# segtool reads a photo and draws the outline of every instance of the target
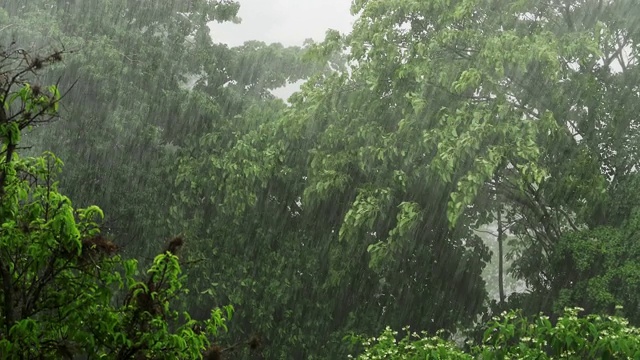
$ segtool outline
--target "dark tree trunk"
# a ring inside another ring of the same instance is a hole
[[[499,299],[499,303],[500,307],[503,307],[505,302],[504,281],[504,258],[503,249],[504,231],[502,221],[502,206],[499,206],[497,216],[497,231],[498,253],[498,265]]]

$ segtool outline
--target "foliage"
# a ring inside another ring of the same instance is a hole
[[[4,41],[19,39],[22,44],[34,44],[35,49],[51,47],[41,39],[56,39],[57,45],[75,53],[64,62],[44,73],[44,80],[64,79],[59,86],[64,90],[78,79],[60,114],[69,121],[53,124],[44,132],[35,132],[27,141],[37,149],[50,149],[66,161],[67,169],[60,177],[60,187],[80,204],[96,203],[106,211],[105,231],[114,236],[127,254],[146,259],[152,258],[159,238],[169,230],[168,210],[174,194],[172,184],[176,177],[176,156],[182,151],[188,153],[198,146],[197,139],[204,133],[221,130],[254,102],[265,101],[282,103],[268,91],[298,80],[317,66],[301,64],[302,48],[290,48],[253,42],[236,49],[213,43],[207,22],[237,20],[238,3],[231,1],[170,2],[158,5],[115,0],[107,1],[59,2],[35,1],[23,6],[22,1],[9,1],[3,5],[8,15]],[[230,138],[233,131],[244,132],[247,128],[227,127],[224,136]]]
[[[523,307],[530,313],[539,312],[556,313],[565,306],[578,305],[594,313],[612,313],[616,304],[625,304],[625,314],[634,325],[638,325],[634,272],[635,260],[633,235],[637,190],[637,148],[634,144],[637,138],[636,112],[637,94],[633,88],[638,75],[637,48],[629,45],[638,37],[638,28],[627,20],[637,15],[629,2],[623,1],[604,5],[594,1],[582,1],[567,9],[549,29],[556,37],[567,39],[562,48],[577,52],[572,56],[559,56],[562,65],[561,81],[549,83],[536,101],[548,104],[564,134],[553,137],[540,137],[538,141],[543,147],[541,162],[549,175],[542,183],[516,195],[509,190],[509,217],[513,224],[510,229],[517,237],[512,243],[513,275],[528,282],[530,293],[512,296],[512,307]],[[592,46],[575,47],[567,42],[572,38],[592,41]],[[587,57],[586,50],[594,52]],[[588,12],[591,17],[581,17]]]
[[[251,183],[250,179],[226,175],[240,170],[245,177],[257,174],[257,166],[278,166],[277,158],[250,151],[252,144],[270,139],[269,128],[255,129],[284,110],[284,103],[269,92],[324,68],[324,63],[302,61],[303,48],[251,42],[235,49],[214,43],[206,25],[207,19],[234,20],[238,3],[227,1],[191,2],[200,9],[184,16],[185,3],[161,4],[162,10],[148,8],[156,5],[122,1],[53,3],[45,1],[30,2],[26,7],[19,1],[10,1],[3,5],[8,14],[3,21],[11,25],[2,35],[7,43],[14,37],[43,47],[42,39],[52,36],[74,52],[59,66],[44,73],[45,79],[79,79],[60,112],[65,120],[29,134],[27,143],[37,149],[51,149],[65,161],[66,169],[60,176],[60,187],[79,204],[97,204],[105,211],[104,232],[113,237],[125,256],[137,258],[143,265],[151,262],[160,238],[168,232],[183,234],[191,240],[182,254],[189,264],[188,288],[195,289],[180,301],[198,319],[207,319],[210,306],[232,302],[238,309],[231,332],[223,343],[242,343],[252,333],[275,333],[273,341],[301,344],[295,337],[300,331],[296,324],[304,312],[295,311],[297,318],[272,330],[279,318],[288,317],[298,295],[288,290],[291,283],[302,290],[310,280],[297,279],[297,272],[313,268],[315,253],[303,254],[302,243],[289,254],[260,251],[278,239],[277,229],[287,218],[283,217],[254,231],[242,221],[267,219],[277,205],[264,210],[256,208],[244,218],[236,215],[235,208],[252,209],[253,194],[240,186]],[[217,189],[225,185],[234,196],[225,196]],[[72,82],[63,80],[59,87],[68,89]],[[290,349],[270,346],[285,355]],[[284,237],[278,247],[286,248]],[[111,15],[102,18],[100,10]],[[291,259],[300,259],[298,267]]]
[[[430,336],[426,333],[418,334],[407,329],[407,334],[398,341],[397,337],[398,333],[388,328],[378,337],[369,339],[356,338],[365,349],[356,359],[472,359],[476,358],[487,359],[503,359],[507,358],[520,359],[609,359],[636,358],[640,353],[640,329],[630,326],[627,320],[621,317],[592,315],[578,316],[580,308],[567,308],[564,315],[559,318],[555,324],[551,323],[548,317],[541,315],[533,320],[529,320],[516,312],[505,313],[489,322],[482,343],[477,345],[471,345],[468,350],[464,351],[452,342],[444,340],[438,336]]]
[[[394,171],[416,177],[398,165],[408,160],[414,173],[423,163],[429,174],[447,185],[442,195],[448,202],[446,211],[450,225],[456,229],[494,223],[499,211],[511,235],[512,275],[525,281],[531,292],[528,312],[550,311],[559,293],[555,289],[573,269],[553,265],[571,235],[589,229],[596,232],[599,226],[619,227],[629,219],[636,192],[637,147],[632,145],[637,137],[636,108],[638,92],[634,89],[638,68],[637,28],[630,19],[638,15],[631,2],[577,1],[573,2],[460,0],[451,2],[402,0],[393,2],[355,1],[351,10],[359,15],[353,30],[344,40],[351,50],[352,71],[333,82],[324,82],[322,92],[339,82],[360,83],[367,109],[355,114],[342,111],[350,126],[364,133],[379,113],[386,122],[398,118],[378,133],[378,161],[398,146],[401,156],[389,156],[388,184]],[[386,184],[355,200],[353,212],[359,212],[361,220],[352,224],[369,224],[372,216],[392,216],[387,209],[371,210],[383,202]],[[327,183],[337,187],[347,187],[344,175],[348,157],[338,158],[337,166],[326,172],[327,155],[336,148],[326,145],[319,173],[329,175],[316,187],[322,191]],[[350,141],[339,146],[348,150],[357,139],[331,128],[340,137]],[[409,132],[415,137],[395,138],[386,134]],[[374,167],[377,177],[384,173],[380,167]],[[606,243],[608,236],[599,236],[599,242]],[[594,292],[607,293],[607,285]],[[358,115],[367,120],[358,124]],[[619,270],[619,262],[610,266]]]
[[[638,310],[640,286],[640,256],[637,236],[639,221],[639,211],[634,211],[631,217],[618,228],[604,227],[568,233],[561,238],[550,262],[550,268],[556,276],[551,286],[551,292],[554,296],[553,308],[555,312],[570,304],[583,307],[590,313],[614,313],[616,306],[621,305],[625,315],[633,325],[640,323],[640,314]]]
[[[188,313],[180,314],[171,304],[186,291],[181,287],[184,280],[176,253],[182,242],[181,238],[172,240],[165,251],[156,257],[141,279],[136,260],[123,260],[117,254],[118,246],[100,234],[97,222],[103,219],[102,210],[95,206],[75,210],[69,198],[60,193],[55,178],[63,163],[50,152],[38,157],[22,158],[18,155],[21,131],[56,117],[61,96],[56,85],[48,87],[46,92],[27,79],[29,75],[52,63],[62,60],[63,52],[57,52],[39,57],[13,45],[2,49],[0,64],[2,71],[0,122],[1,159],[0,169],[0,271],[2,286],[0,297],[0,358],[8,359],[73,358],[82,354],[92,359],[119,359],[142,358],[165,359],[199,359],[231,315],[232,307],[214,309],[206,321],[199,322],[191,319]]]
[[[44,76],[50,84],[62,75],[61,90],[80,80],[59,113],[70,120],[28,134],[24,142],[39,150],[52,148],[68,165],[60,177],[60,188],[83,207],[95,202],[106,210],[105,233],[114,237],[124,253],[152,265],[158,239],[168,232],[184,234],[190,241],[182,256],[188,263],[190,295],[180,300],[196,319],[208,318],[210,304],[234,303],[237,310],[231,332],[220,337],[235,344],[255,333],[264,341],[264,358],[340,358],[347,353],[341,339],[346,332],[378,333],[388,325],[454,332],[509,306],[530,315],[543,311],[554,318],[564,306],[581,305],[590,313],[612,312],[619,303],[634,326],[638,320],[635,227],[638,198],[638,46],[637,7],[633,1],[463,0],[353,1],[352,12],[358,17],[350,34],[329,31],[323,43],[291,48],[251,41],[236,49],[214,43],[207,21],[237,21],[238,3],[230,1],[153,2],[147,1],[4,1],[0,37],[9,44],[12,36],[41,47],[52,36],[75,52],[64,64],[56,62]],[[481,274],[491,254],[474,229],[498,222],[508,239],[510,274],[526,284],[528,291],[487,309],[486,286]],[[308,79],[287,107],[270,90],[301,79]],[[250,358],[242,349],[233,356]]]

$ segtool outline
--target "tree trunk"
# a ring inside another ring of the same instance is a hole
[[[502,206],[499,205],[497,215],[497,231],[498,253],[498,265],[499,299],[499,303],[500,307],[503,307],[505,302],[504,281],[504,275],[503,277],[504,269],[504,258],[503,249],[504,231],[502,221]]]

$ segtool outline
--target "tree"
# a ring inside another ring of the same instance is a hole
[[[19,2],[11,2],[5,7],[11,16],[7,18],[18,37],[39,42],[46,34],[54,33],[75,52],[64,64],[45,73],[48,78],[79,79],[60,114],[68,120],[30,134],[26,141],[36,149],[51,148],[65,161],[66,169],[60,176],[60,187],[81,205],[96,203],[106,212],[103,231],[115,241],[125,256],[134,257],[144,264],[151,262],[162,237],[168,232],[185,234],[190,241],[183,254],[189,263],[189,287],[195,290],[181,304],[199,319],[207,319],[211,303],[222,305],[231,301],[239,308],[229,340],[233,344],[254,331],[264,333],[273,325],[273,318],[290,312],[272,300],[276,291],[291,304],[297,295],[282,290],[291,275],[312,265],[307,256],[264,254],[259,268],[246,260],[249,241],[258,249],[272,246],[278,232],[264,227],[271,237],[260,238],[229,211],[224,217],[211,200],[225,180],[220,171],[236,173],[230,163],[206,162],[224,153],[237,164],[243,162],[243,153],[234,149],[237,140],[266,134],[254,130],[284,109],[284,103],[268,91],[304,77],[326,65],[302,61],[303,48],[290,48],[253,42],[231,49],[213,42],[197,15],[184,23],[179,6],[160,12],[134,7],[135,3],[110,1],[97,3],[90,14],[72,7],[64,11],[35,4],[20,9]],[[224,1],[206,11],[214,11],[220,20],[233,18],[233,3]],[[167,29],[165,37],[144,29],[149,22],[158,29]],[[110,15],[126,13],[122,18],[116,16],[107,21],[101,18],[99,8]],[[248,280],[246,271],[254,275],[260,269],[270,269]],[[284,261],[299,257],[301,266]],[[272,281],[283,285],[268,290]],[[229,190],[242,196],[242,188]],[[246,208],[252,204],[240,196]],[[284,217],[273,225],[282,227]],[[217,297],[209,295],[224,288]],[[271,207],[261,217],[267,219]],[[215,250],[220,258],[210,258]],[[285,355],[288,349],[276,348]],[[60,88],[71,86],[63,81]],[[84,1],[80,6],[94,6]],[[260,280],[260,290],[254,289]]]
[[[637,93],[628,85],[636,78],[637,48],[633,46],[638,30],[631,19],[634,15],[630,2],[570,1],[468,1],[447,2],[429,1],[354,2],[353,9],[360,17],[347,41],[358,67],[372,91],[381,91],[376,104],[392,99],[386,106],[402,116],[402,124],[418,134],[413,144],[422,143],[422,155],[433,173],[448,184],[455,184],[455,190],[449,192],[448,218],[452,227],[466,226],[465,213],[477,225],[494,222],[498,212],[509,225],[508,231],[516,236],[512,273],[526,282],[533,294],[531,313],[552,310],[555,294],[550,291],[553,283],[561,280],[562,275],[554,272],[550,264],[562,238],[569,233],[624,222],[632,210],[631,202],[619,201],[633,191],[625,187],[635,175],[636,148],[630,145],[637,136],[635,108]]]
[[[562,308],[571,304],[582,307],[589,313],[604,314],[623,313],[633,325],[640,324],[639,300],[637,295],[640,290],[640,257],[637,235],[639,220],[637,209],[620,227],[609,227],[603,226],[591,229],[566,233],[560,240],[550,260],[550,269],[556,275],[549,289],[554,299],[552,304],[556,313]]]
[[[215,282],[229,294],[237,294],[230,301],[242,308],[242,327],[267,335],[270,347],[264,350],[271,357],[340,357],[347,354],[340,338],[348,331],[376,332],[389,323],[398,326],[408,323],[433,329],[445,328],[452,331],[460,324],[469,324],[482,309],[486,294],[480,273],[489,253],[468,226],[450,230],[446,216],[447,196],[453,189],[428,168],[420,132],[402,120],[402,105],[406,105],[404,93],[368,87],[369,68],[354,66],[351,72],[326,72],[311,78],[299,93],[291,97],[291,109],[254,108],[235,119],[237,124],[261,122],[256,129],[233,137],[229,148],[222,150],[217,146],[221,133],[212,132],[202,137],[198,151],[184,157],[180,172],[180,202],[188,201],[187,212],[181,213],[180,206],[174,208],[181,218],[190,220],[191,235],[201,238],[212,238],[215,252],[235,255],[203,266],[200,291],[205,291],[207,283]],[[332,53],[334,44],[342,41],[339,35],[330,32],[327,43],[313,48],[319,58]],[[240,274],[240,287],[230,280],[224,273]],[[361,60],[352,55],[349,59],[354,63]]]
[[[199,322],[191,319],[188,313],[179,314],[170,304],[183,293],[180,263],[176,255],[183,241],[178,238],[171,241],[164,252],[158,255],[140,281],[136,260],[121,260],[116,245],[101,234],[96,221],[103,217],[101,210],[95,206],[75,210],[69,198],[58,192],[55,176],[62,162],[49,152],[39,157],[19,158],[21,134],[27,129],[48,122],[57,115],[61,96],[56,85],[45,88],[34,82],[35,75],[44,67],[62,60],[64,52],[56,51],[43,55],[30,53],[12,44],[0,50],[0,101],[0,138],[1,144],[0,175],[0,271],[2,286],[0,297],[0,354],[6,359],[73,358],[81,354],[91,358],[125,359],[136,358],[175,359],[200,359],[231,314],[231,307],[213,309],[207,321]]]
[[[34,149],[51,149],[69,165],[60,178],[61,188],[83,206],[94,202],[106,211],[105,231],[117,238],[126,253],[147,259],[153,256],[159,238],[169,230],[168,211],[174,192],[171,184],[175,179],[178,153],[196,151],[197,140],[204,132],[240,130],[225,126],[252,105],[263,100],[275,101],[268,91],[305,76],[316,67],[300,65],[302,49],[254,43],[235,49],[213,43],[207,23],[211,21],[237,21],[238,3],[230,1],[167,2],[160,5],[125,1],[86,1],[55,4],[47,1],[35,1],[25,5],[18,1],[4,3],[10,30],[25,43],[44,46],[41,41],[51,35],[75,52],[64,65],[51,68],[44,74],[51,82],[62,76],[61,88],[69,87],[72,81],[79,80],[61,112],[61,117],[74,120],[48,127],[47,132],[36,132],[27,139]],[[293,67],[298,69],[295,74],[289,72]]]

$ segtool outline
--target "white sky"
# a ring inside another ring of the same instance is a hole
[[[318,42],[323,40],[327,29],[334,29],[344,33],[350,32],[353,22],[353,18],[350,13],[351,0],[239,0],[241,6],[238,15],[242,20],[241,24],[225,23],[221,24],[215,23],[210,24],[213,41],[225,43],[231,46],[238,46],[249,40],[258,40],[267,43],[279,42],[286,46],[302,45],[305,39],[311,38]],[[287,99],[293,92],[298,90],[303,81],[299,81],[281,88],[273,90],[273,94],[283,99]]]
[[[307,38],[312,38],[317,41],[323,40],[326,30],[330,28],[344,33],[350,31],[353,20],[349,10],[352,0],[239,0],[241,7],[239,11],[239,17],[243,19],[241,24],[224,23],[220,24],[211,24],[213,41],[226,43],[232,46],[237,46],[248,40],[258,40],[268,43],[279,42],[286,46],[299,45]]]

